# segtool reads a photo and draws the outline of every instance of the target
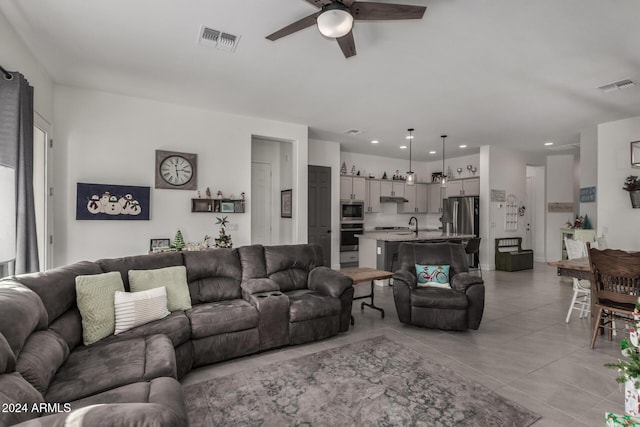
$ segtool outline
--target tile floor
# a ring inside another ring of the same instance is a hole
[[[408,346],[430,358],[453,369],[457,372],[538,413],[544,417],[534,426],[604,426],[604,412],[611,411],[621,414],[624,410],[623,393],[615,381],[616,371],[602,367],[605,362],[615,361],[619,354],[617,341],[610,342],[605,338],[598,338],[595,350],[589,348],[590,334],[588,320],[578,318],[579,312],[575,311],[568,325],[564,321],[572,292],[570,281],[560,281],[553,268],[541,263],[536,263],[534,269],[513,273],[492,271],[483,272],[486,288],[485,312],[479,331],[446,332],[418,328],[401,324],[396,317],[391,287],[376,287],[376,303],[387,311],[385,318],[381,320],[379,312],[367,308],[360,310],[360,301],[353,302],[354,325],[349,332],[319,342],[276,350],[221,363],[193,371],[184,378],[183,384],[190,384],[319,351],[374,336],[383,335]],[[356,294],[367,293],[369,284],[358,284]]]

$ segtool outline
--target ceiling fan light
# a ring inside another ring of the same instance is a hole
[[[332,8],[324,11],[317,18],[317,25],[321,34],[327,37],[334,38],[342,37],[348,34],[351,30],[353,26],[353,17],[349,12],[349,11],[338,8],[334,9]]]

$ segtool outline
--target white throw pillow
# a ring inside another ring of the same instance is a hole
[[[167,308],[167,298],[165,286],[144,291],[131,293],[116,291],[114,299],[115,311],[115,335],[133,328],[150,322],[156,320],[162,319],[170,314]]]

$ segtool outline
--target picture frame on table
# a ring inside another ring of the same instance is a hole
[[[281,218],[292,218],[292,189],[281,190]]]
[[[221,202],[221,207],[220,211],[223,213],[234,213],[235,211],[235,203],[233,202],[223,202],[225,201]]]
[[[161,248],[166,248],[170,247],[170,239],[168,238],[154,238],[150,239],[150,251],[152,252],[156,251]]]

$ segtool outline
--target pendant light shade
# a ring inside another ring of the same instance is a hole
[[[443,188],[447,186],[446,179],[447,181],[447,176],[445,173],[445,140],[447,137],[447,135],[441,135],[442,141],[442,172],[441,185]]]
[[[415,183],[415,174],[412,170],[411,164],[412,158],[411,160],[412,154],[412,143],[413,137],[412,132],[414,131],[413,127],[408,129],[409,135],[408,140],[409,138],[410,158],[410,162],[409,171],[407,171],[407,175],[405,183],[410,186],[414,185]]]
[[[318,28],[321,34],[327,37],[334,38],[342,37],[348,34],[351,30],[353,26],[353,17],[347,8],[338,3],[334,3],[324,9],[322,13],[318,16],[316,20]]]

